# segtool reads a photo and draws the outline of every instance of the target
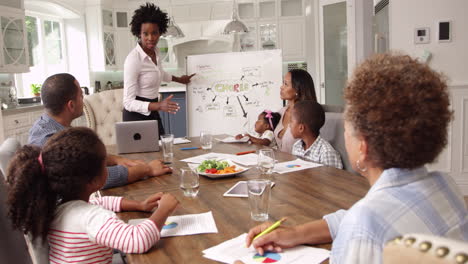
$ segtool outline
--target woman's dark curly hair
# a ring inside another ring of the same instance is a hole
[[[37,146],[25,145],[17,152],[10,163],[7,173],[8,177],[9,191],[8,197],[9,215],[15,229],[19,229],[26,234],[31,234],[34,239],[40,237],[44,243],[57,206],[62,202],[79,199],[87,184],[102,173],[106,155],[105,147],[97,135],[91,130],[87,128],[69,128],[58,133],[51,137],[44,146],[42,150]],[[42,158],[43,170],[38,159],[40,154]]]
[[[447,143],[447,127],[452,117],[452,112],[449,108],[450,102],[445,77],[409,56],[396,54],[378,54],[367,60],[356,69],[344,92],[347,106],[345,116],[358,135],[362,136],[368,144],[368,160],[372,165],[383,169],[394,168],[403,168],[412,169],[434,161]]]
[[[141,31],[141,27],[143,23],[150,23],[157,24],[161,35],[166,33],[169,21],[168,14],[164,12],[158,7],[151,3],[146,3],[145,5],[141,5],[137,10],[135,10],[130,24],[132,33],[135,37],[140,38]]]
[[[308,100],[317,101],[316,93],[315,92],[315,88],[313,80],[311,76],[307,71],[300,69],[295,69],[288,71],[291,75],[291,82],[292,86],[296,91],[297,94],[296,101]]]

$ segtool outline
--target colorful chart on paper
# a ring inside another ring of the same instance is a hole
[[[286,166],[288,168],[298,168],[302,166],[300,165],[295,164],[291,164]]]
[[[164,230],[165,229],[172,229],[178,226],[179,225],[175,222],[166,222],[162,229]]]
[[[254,261],[261,263],[275,263],[281,259],[281,255],[277,253],[271,252],[267,252],[262,256],[258,254],[258,253],[253,256]]]

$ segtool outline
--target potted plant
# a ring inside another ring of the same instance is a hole
[[[34,96],[39,97],[40,95],[42,85],[40,84],[31,84],[30,87],[31,87],[31,91]]]

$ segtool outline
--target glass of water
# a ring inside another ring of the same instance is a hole
[[[161,136],[161,139],[163,151],[163,159],[165,163],[172,163],[173,161],[173,147],[174,135],[172,134],[165,134]]]
[[[247,184],[248,186],[248,191],[249,203],[251,211],[250,210],[252,220],[257,221],[267,221],[269,217],[268,213],[269,209],[269,205],[271,186],[271,181],[264,179],[256,179],[252,180],[248,180]]]
[[[211,132],[207,131],[201,131],[200,134],[200,141],[202,149],[208,150],[212,148],[212,136]]]
[[[182,189],[184,196],[189,197],[196,197],[199,191],[199,177],[197,173],[193,172],[190,168],[186,167],[185,168],[181,168],[180,179],[180,188]]]
[[[274,151],[271,149],[261,149],[259,151],[257,165],[262,174],[267,175],[271,175],[273,172],[275,161]]]

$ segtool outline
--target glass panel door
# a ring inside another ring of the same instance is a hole
[[[321,58],[321,94],[326,96],[322,100],[325,104],[336,105],[344,105],[343,91],[347,78],[348,73],[347,60],[347,24],[346,1],[333,1],[321,0],[320,4],[321,24],[321,34],[320,38],[321,46],[320,54]]]
[[[5,64],[18,65],[18,64],[25,65],[26,61],[24,39],[24,29],[23,25],[24,23],[23,19],[19,18],[1,17],[0,23],[3,36],[3,53]]]

